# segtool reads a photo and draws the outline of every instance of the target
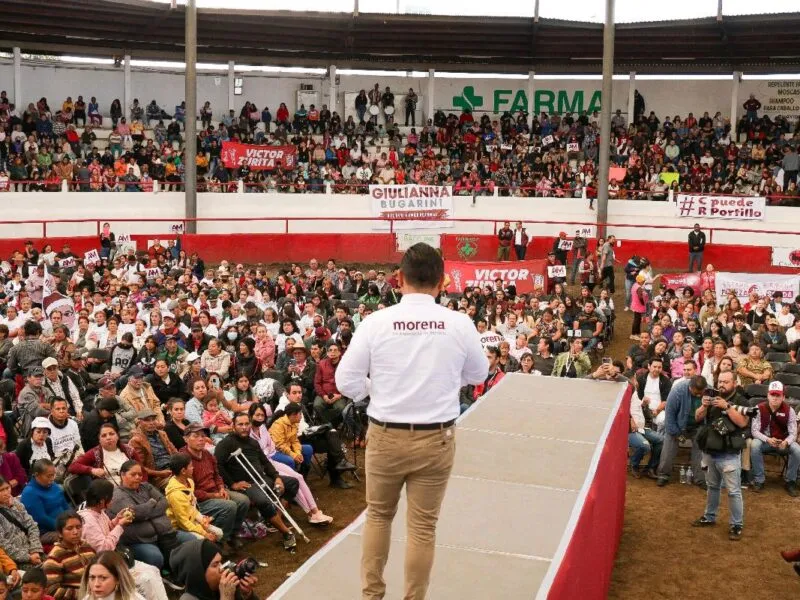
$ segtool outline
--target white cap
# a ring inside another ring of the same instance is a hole
[[[48,357],[43,360],[42,364],[42,368],[46,369],[53,366],[58,366],[58,362],[55,358],[51,357]]]
[[[781,381],[772,381],[769,385],[768,389],[768,393],[774,393],[782,395],[784,394],[784,387]]]
[[[31,430],[39,428],[51,430],[52,428],[51,422],[45,417],[35,417],[31,423]]]
[[[200,357],[197,352],[193,352],[189,353],[186,360],[190,363],[195,361],[199,359]]]

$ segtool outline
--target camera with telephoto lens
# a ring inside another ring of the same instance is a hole
[[[221,567],[222,570],[228,570],[234,573],[235,576],[240,580],[245,578],[246,576],[254,574],[259,565],[258,561],[255,558],[247,557],[235,563],[232,561],[225,562]]]

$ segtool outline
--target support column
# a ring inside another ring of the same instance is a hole
[[[235,109],[235,96],[234,92],[235,86],[235,61],[228,61],[228,111]]]
[[[527,121],[530,128],[531,127],[535,113],[535,82],[534,84],[535,76],[535,71],[531,70],[528,74],[527,92],[528,102],[528,117]]]
[[[606,237],[605,224],[608,219],[608,178],[610,163],[611,118],[613,79],[615,29],[614,18],[615,0],[606,0],[606,12],[603,41],[602,83],[599,155],[598,194],[597,210],[598,236]]]
[[[197,56],[196,5],[196,0],[187,0],[185,10],[185,95],[186,107],[185,130],[185,207],[186,233],[196,233],[197,229],[194,219],[197,215],[196,176],[197,136],[197,91],[196,60]]]
[[[328,107],[331,113],[337,110],[337,88],[336,83],[337,73],[337,69],[335,65],[330,65],[329,70],[329,96]]]
[[[21,49],[18,47],[13,47],[13,61],[14,83],[14,102],[15,106],[18,111],[23,111],[25,107],[23,103],[22,90],[21,63]],[[21,116],[22,112],[19,113]]]
[[[122,112],[126,119],[126,121],[129,117],[129,109],[132,103],[131,68],[131,56],[127,53],[123,58],[124,78],[124,88]]]
[[[628,124],[633,123],[635,112],[635,85],[636,72],[631,71],[629,77],[628,103],[627,108],[627,120]]]
[[[742,71],[733,71],[732,81],[731,104],[730,119],[731,131],[734,137],[736,135],[736,129],[738,118],[740,84],[742,76]]]
[[[435,108],[435,69],[429,69],[428,74],[428,80],[426,98],[426,113],[424,116],[424,124],[427,124],[427,119],[433,119]]]

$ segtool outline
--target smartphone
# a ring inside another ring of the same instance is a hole
[[[605,364],[611,365],[612,363],[612,358],[610,357],[603,357],[602,360],[602,364],[607,365]]]

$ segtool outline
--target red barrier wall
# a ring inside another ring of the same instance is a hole
[[[569,600],[579,598],[586,600],[602,600],[607,597],[616,554],[622,532],[624,517],[630,401],[633,389],[629,386],[623,397],[605,443],[591,484],[570,540],[548,593],[548,600]]]
[[[306,261],[312,258],[323,260],[331,257],[343,262],[370,263],[398,263],[403,253],[397,252],[394,235],[390,233],[332,233],[326,234],[188,234],[183,236],[183,247],[189,252],[198,252],[208,263],[217,263],[223,259],[235,262],[256,263],[282,263]],[[772,267],[771,262],[771,247],[760,246],[712,245],[705,247],[704,264],[713,264],[717,271],[791,273],[798,271],[788,267]],[[678,242],[624,240],[616,252],[621,265],[633,254],[649,257],[656,269],[682,271],[689,265],[686,244]],[[441,234],[441,247],[444,258],[451,260],[495,261],[498,243],[494,235],[473,235]],[[33,239],[36,248],[41,249],[46,242],[52,244],[55,251],[60,251],[63,243],[70,243],[72,251],[79,256],[98,245],[98,237],[86,237]],[[555,238],[535,237],[528,244],[527,259],[545,258]],[[0,239],[0,257],[7,258],[14,250],[24,249],[24,239]],[[133,235],[141,250],[146,244],[155,235]]]
[[[772,247],[735,245],[707,245],[704,254],[704,264],[713,264],[717,271],[776,273],[794,273],[798,270],[788,267],[775,267],[771,265]],[[687,244],[680,242],[622,240],[622,244],[617,248],[616,252],[620,265],[624,265],[628,258],[635,254],[648,257],[656,269],[684,271],[688,266],[688,253]],[[444,258],[452,260],[463,260],[462,254],[465,247],[474,249],[475,253],[467,258],[474,261],[496,261],[498,241],[494,235],[465,235],[443,234],[441,238],[441,245]],[[544,258],[552,248],[554,238],[536,237],[529,242],[527,250],[527,258],[533,259]],[[592,240],[589,247],[594,247]]]

